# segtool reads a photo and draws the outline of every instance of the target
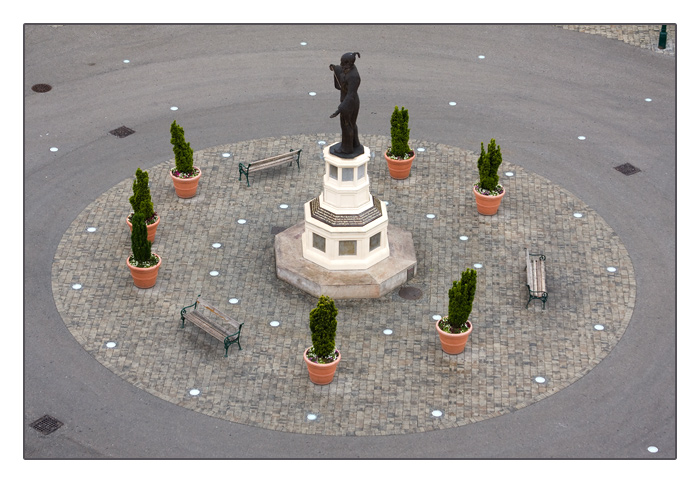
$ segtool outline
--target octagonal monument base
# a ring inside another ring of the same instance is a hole
[[[416,257],[411,233],[389,224],[387,237],[390,251],[389,257],[366,269],[358,270],[329,270],[304,258],[302,254],[302,237],[306,223],[302,221],[275,236],[276,277],[316,297],[325,295],[335,299],[378,298],[390,292],[412,278],[416,272]]]

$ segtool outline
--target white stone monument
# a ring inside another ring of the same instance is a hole
[[[368,166],[370,159],[370,149],[364,146],[364,152],[354,157],[338,157],[330,152],[332,145],[323,149],[325,165],[322,193],[304,205],[305,220],[276,235],[275,240],[276,273],[279,278],[317,297],[324,295],[339,299],[380,297],[399,287],[415,275],[417,262],[411,233],[390,225],[386,205],[370,193]]]
[[[323,191],[319,196],[305,204],[305,228],[302,240],[302,253],[305,258],[329,270],[351,270],[366,269],[389,257],[390,251],[387,234],[388,218],[385,205],[370,193],[368,167],[370,156],[369,148],[364,147],[364,153],[352,158],[342,158],[332,154],[328,145],[323,151],[325,163],[325,173],[323,179]]]

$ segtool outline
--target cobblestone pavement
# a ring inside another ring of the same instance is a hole
[[[620,40],[628,44],[662,53],[671,56],[675,56],[676,24],[667,24],[667,39],[665,49],[659,49],[659,38],[662,26],[660,24],[654,25],[637,25],[623,24],[621,25],[560,25],[558,26],[568,30],[574,30],[579,32],[605,36],[607,38]]]
[[[382,155],[390,140],[374,134],[360,138],[375,154],[369,168],[371,192],[388,203],[390,223],[412,232],[418,259],[417,276],[406,284],[423,291],[420,300],[404,300],[396,291],[380,299],[339,301],[337,343],[343,357],[333,383],[322,387],[311,384],[301,354],[310,343],[307,317],[317,300],[275,277],[273,233],[303,220],[303,204],[320,193],[323,164],[318,141],[337,142],[336,135],[315,134],[253,140],[196,151],[195,163],[204,170],[197,197],[185,201],[176,197],[167,170],[173,160],[149,169],[153,202],[162,219],[153,248],[164,259],[155,288],[144,290],[134,287],[125,262],[131,248],[127,224],[132,179],[127,179],[105,192],[79,215],[64,234],[53,260],[52,287],[57,309],[76,340],[102,364],[127,381],[167,401],[221,419],[279,431],[331,435],[379,435],[402,434],[457,427],[521,409],[564,388],[586,374],[610,352],[626,330],[635,302],[635,278],[628,252],[606,222],[570,192],[509,162],[506,145],[500,178],[507,192],[497,216],[478,216],[469,187],[477,177],[476,154],[451,146],[413,139],[412,147],[421,148],[409,180],[391,180]],[[432,316],[446,312],[448,288],[464,269],[478,263],[478,287],[472,317],[475,328],[464,353],[450,357],[441,351]],[[194,326],[179,327],[179,311],[200,294],[243,323],[241,352],[234,347],[225,359],[223,345]],[[545,311],[537,300],[526,309],[525,248],[547,255],[547,282],[551,294]],[[238,180],[237,163],[280,153],[302,147],[301,169],[282,167],[251,175],[251,187]],[[318,415],[314,422],[307,421],[308,412]],[[190,389],[200,389],[201,395],[190,396]],[[442,417],[431,416],[436,409],[444,412]]]

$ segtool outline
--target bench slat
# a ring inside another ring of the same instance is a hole
[[[222,330],[221,328],[211,324],[211,322],[203,318],[198,315],[192,314],[186,314],[185,319],[190,322],[197,326],[206,332],[222,342],[229,334]]]

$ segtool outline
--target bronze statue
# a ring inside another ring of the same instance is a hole
[[[360,58],[359,52],[342,54],[340,65],[330,65],[330,70],[334,72],[334,82],[335,88],[341,91],[339,108],[329,117],[336,117],[340,113],[340,120],[342,136],[342,141],[331,146],[330,152],[339,157],[352,158],[364,152],[364,148],[360,143],[356,121],[359,112],[360,102],[358,91],[360,83],[360,76],[354,64],[355,57]]]

